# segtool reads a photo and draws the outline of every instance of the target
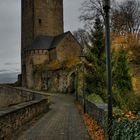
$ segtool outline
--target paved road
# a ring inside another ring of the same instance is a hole
[[[68,95],[52,95],[50,98],[53,103],[50,108],[50,111],[47,113],[32,126],[26,131],[22,133],[22,135],[16,140],[90,140],[87,130],[81,117],[76,107],[75,106],[74,101],[72,97]]]

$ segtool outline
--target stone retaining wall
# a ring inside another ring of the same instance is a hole
[[[21,103],[26,102],[33,100],[33,93],[29,92],[24,90],[24,91],[20,89],[9,87],[11,86],[0,86],[0,108],[14,105]]]
[[[11,88],[11,92],[17,90],[22,90],[22,92],[24,95],[25,97],[26,93],[31,92],[29,93],[33,96],[33,100],[31,101],[26,102],[13,106],[6,108],[1,108],[0,111],[0,140],[10,140],[11,138],[11,134],[12,134],[22,126],[26,123],[30,121],[35,117],[39,115],[44,112],[46,112],[48,108],[48,104],[47,99],[46,97],[35,92],[33,92],[21,89],[15,88]],[[6,88],[9,90],[9,87]]]
[[[104,127],[105,124],[107,120],[107,104],[97,104],[90,101],[86,100],[85,104],[86,106],[86,112],[94,119],[102,126]],[[78,99],[81,105],[83,105],[83,100],[82,96],[79,96]]]

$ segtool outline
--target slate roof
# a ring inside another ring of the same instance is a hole
[[[31,47],[28,48],[28,50],[48,50],[56,48],[58,44],[62,41],[67,34],[71,32],[67,32],[65,33],[64,33],[54,37],[52,36],[40,36],[36,37],[31,46]]]

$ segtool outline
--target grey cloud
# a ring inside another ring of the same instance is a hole
[[[0,73],[3,73],[9,71],[9,70],[4,69],[0,69]]]
[[[18,63],[11,63],[7,62],[9,63],[4,63],[4,65],[16,65],[21,63],[16,62]]]
[[[6,67],[6,70],[8,67],[10,71],[11,70],[20,69],[20,64],[18,64],[15,66],[16,65],[12,63],[19,62],[20,62],[20,58],[21,38],[21,0],[0,0],[0,64],[2,64],[0,67],[1,69]],[[64,0],[64,15],[65,27],[65,31],[68,30],[73,31],[82,26],[79,22],[79,20],[78,18],[80,14],[79,9],[81,5],[81,3],[85,0]]]

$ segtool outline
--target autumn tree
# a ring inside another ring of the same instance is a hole
[[[125,0],[125,1],[118,3],[117,2],[116,8],[115,6],[112,10],[112,31],[117,34],[123,35],[127,35],[132,34],[137,36],[135,37],[139,37],[140,33],[140,7],[139,9],[140,5],[140,1],[136,0]]]
[[[119,37],[123,36],[124,39],[123,40],[122,44],[127,46],[126,51],[127,51],[129,55],[130,61],[137,63],[138,63],[140,59],[139,60],[140,52],[140,43],[139,45],[140,37],[140,2],[139,0],[126,0],[121,2],[120,2],[116,4],[116,5],[112,10],[112,32],[114,36],[118,36]]]

